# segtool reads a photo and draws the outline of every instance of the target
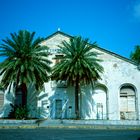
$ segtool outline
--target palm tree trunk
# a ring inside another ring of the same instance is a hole
[[[75,109],[76,119],[80,119],[79,105],[79,77],[77,76],[76,80],[75,93]]]
[[[20,71],[18,69],[16,81],[15,85],[16,83],[15,87],[15,91],[16,93],[19,87],[19,83]]]
[[[21,87],[22,93],[22,106],[26,106],[27,104],[27,87],[25,83],[22,83]]]

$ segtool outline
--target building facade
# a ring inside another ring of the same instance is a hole
[[[104,67],[104,71],[101,75],[102,80],[97,81],[94,89],[89,85],[82,85],[80,91],[79,102],[81,119],[90,119],[113,120],[140,120],[140,86],[139,82],[140,76],[140,72],[138,69],[136,64],[130,60],[114,53],[106,50],[102,48],[98,47],[93,51],[100,52],[99,59],[103,60],[100,64]],[[75,119],[75,104],[74,87],[68,86],[65,81],[60,82],[50,81],[44,84],[44,90],[40,93],[36,93],[32,84],[29,88],[28,103],[31,117],[47,118],[54,119]],[[49,59],[53,62],[52,66],[59,61],[59,55],[58,45],[62,45],[61,44],[64,40],[68,41],[72,36],[66,34],[59,31],[46,38],[46,40],[42,42],[42,45],[48,46],[50,52]],[[21,96],[20,92],[13,94],[13,91],[11,87],[11,91],[7,90],[5,91],[1,90],[0,95],[0,117],[6,117],[10,109],[10,104],[16,99],[17,102],[20,102]]]

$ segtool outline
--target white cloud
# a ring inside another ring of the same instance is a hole
[[[134,2],[134,8],[133,6],[134,13],[133,13],[135,18],[136,18],[140,19],[140,0],[136,0],[135,4]]]

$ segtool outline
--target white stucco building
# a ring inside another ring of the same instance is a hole
[[[81,119],[88,119],[121,120],[140,120],[140,77],[140,72],[138,69],[136,64],[130,60],[114,53],[99,47],[94,50],[100,53],[99,58],[103,60],[101,64],[104,68],[104,72],[101,76],[102,80],[98,81],[94,89],[92,89],[90,85],[86,86],[83,85],[81,89],[80,104],[80,113]],[[56,119],[64,118],[69,119],[75,118],[75,104],[74,87],[69,87],[65,82],[59,83],[54,82],[56,81],[49,81],[48,83],[44,83],[44,90],[39,94],[35,96],[32,85],[30,88],[30,95],[28,95],[28,104],[30,108],[31,116],[36,117]],[[53,65],[59,60],[53,59],[60,55],[58,51],[58,45],[60,45],[63,40],[69,41],[72,36],[71,36],[59,31],[46,38],[46,40],[41,44],[49,46],[50,52],[50,60],[53,60]],[[0,116],[5,118],[8,114],[9,109],[9,103],[14,101],[14,98],[18,98],[19,103],[20,102],[19,97],[20,99],[20,92],[18,95],[14,96],[11,91],[10,93],[1,91],[0,94]],[[37,99],[37,105],[35,102]]]

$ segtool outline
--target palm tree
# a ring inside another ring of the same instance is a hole
[[[139,64],[140,64],[140,46],[138,44],[136,47],[135,45],[135,49],[134,52],[131,52],[130,57],[130,58]]]
[[[59,53],[64,55],[60,58],[60,62],[55,65],[52,72],[52,80],[61,81],[66,80],[68,85],[72,85],[75,86],[75,112],[77,120],[79,117],[80,119],[79,106],[79,97],[80,85],[83,84],[89,84],[94,85],[94,83],[96,80],[101,78],[99,74],[103,72],[103,67],[98,63],[102,61],[96,57],[100,54],[92,50],[96,47],[97,47],[96,43],[94,43],[91,45],[87,42],[90,40],[86,39],[82,39],[81,37],[73,37],[75,38],[71,38],[69,42],[64,41],[63,40],[62,45],[58,46],[59,48]]]
[[[11,38],[6,38],[0,46],[0,56],[4,56],[5,60],[1,63],[0,64],[0,75],[2,75],[1,85],[5,88],[11,87],[11,86],[14,82],[15,86],[15,90],[16,92],[20,85],[23,97],[23,101],[22,105],[26,105],[27,99],[27,87],[30,83],[34,83],[37,90],[41,88],[42,87],[44,82],[48,81],[48,74],[51,70],[50,67],[50,63],[51,63],[48,59],[48,54],[47,47],[45,46],[41,46],[40,44],[44,39],[39,37],[35,39],[34,40],[35,32],[31,33],[25,30],[21,30],[17,33],[11,33]]]

